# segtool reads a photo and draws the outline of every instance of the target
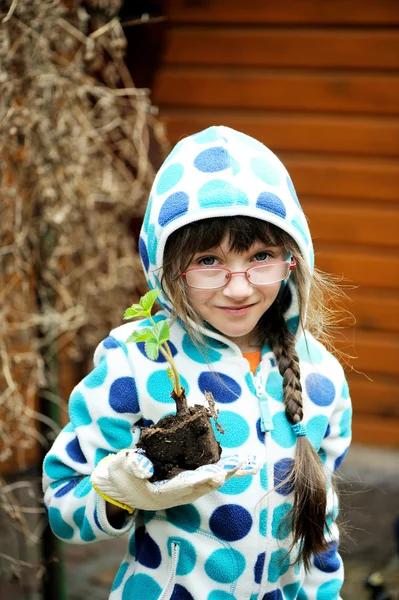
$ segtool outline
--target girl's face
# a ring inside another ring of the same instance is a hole
[[[260,286],[251,285],[244,272],[230,277],[225,287],[216,289],[198,289],[187,286],[187,293],[193,307],[200,316],[212,326],[238,345],[243,353],[256,350],[256,346],[251,345],[254,329],[262,316],[274,302],[280,289],[281,282]],[[233,272],[242,272],[251,267],[263,265],[267,262],[286,261],[287,252],[283,247],[269,246],[259,241],[254,242],[250,248],[242,253],[229,250],[229,242],[226,237],[219,246],[195,254],[188,268],[199,267],[221,267],[226,268]]]

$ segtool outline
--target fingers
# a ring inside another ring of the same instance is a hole
[[[147,479],[151,478],[154,473],[154,468],[152,462],[148,459],[144,453],[138,450],[125,450],[117,454],[124,455],[124,468],[132,473],[136,477],[140,479]]]
[[[260,462],[256,455],[253,454],[246,457],[246,462],[240,469],[236,471],[234,475],[237,477],[241,477],[249,475],[254,475],[258,473],[260,466]]]

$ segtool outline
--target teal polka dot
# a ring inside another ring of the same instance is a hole
[[[180,181],[183,176],[184,172],[184,168],[182,164],[178,163],[175,163],[168,166],[161,174],[158,180],[156,188],[156,194],[163,194],[169,191]]]
[[[274,399],[278,401],[283,401],[283,379],[279,372],[273,370],[269,375],[267,380],[266,387],[266,392]]]
[[[158,600],[159,596],[161,595],[162,589],[152,576],[139,573],[128,578],[124,587],[122,595],[122,600],[130,600],[133,598],[145,598],[145,600]]]
[[[77,485],[74,489],[73,496],[80,498],[85,497],[92,489],[92,485],[89,477],[87,476],[82,479]]]
[[[267,464],[264,464],[260,470],[260,479],[261,485],[263,489],[267,490],[268,484]]]
[[[268,569],[268,581],[272,583],[276,583],[288,570],[290,566],[290,559],[288,551],[283,549],[281,549],[272,553],[269,564]]]
[[[204,348],[198,349],[187,333],[183,337],[182,344],[184,353],[190,358],[194,361],[198,363],[203,364],[211,363],[219,361],[221,357],[221,353],[211,348]]]
[[[216,430],[213,422],[212,424],[217,440],[226,448],[237,448],[246,442],[250,434],[249,426],[245,418],[238,414],[233,412],[224,410],[220,412],[218,420],[226,433],[222,434]]]
[[[271,431],[272,438],[278,445],[284,448],[290,448],[295,444],[296,438],[291,426],[287,419],[285,411],[274,414],[273,420],[274,430]]]
[[[227,592],[220,590],[214,590],[208,595],[207,600],[236,600],[235,596]]]
[[[331,598],[335,598],[339,596],[339,593],[341,589],[342,583],[342,579],[332,579],[321,585],[318,589],[316,599],[319,600],[331,600]]]
[[[72,423],[70,421],[62,430],[62,432],[74,432],[74,427]]]
[[[311,418],[306,424],[306,430],[307,436],[309,440],[315,448],[317,450],[318,450],[324,437],[328,424],[328,418],[322,415],[318,415]]]
[[[297,597],[298,591],[300,587],[300,583],[296,581],[296,583],[289,584],[283,587],[283,591],[285,600],[293,600],[297,599]]]
[[[220,141],[220,136],[217,127],[212,126],[192,136],[193,141],[198,144],[204,144],[216,141]]]
[[[121,565],[114,580],[111,591],[114,591],[119,588],[124,578],[126,573],[129,566],[129,563],[125,562],[121,564]]]
[[[303,336],[298,343],[296,347],[296,350],[301,361],[302,361],[316,365],[321,363],[323,359],[322,353],[316,343],[310,338],[308,340]]]
[[[112,453],[110,450],[108,450],[100,448],[101,449],[97,449],[95,453],[95,456],[94,463],[96,467],[100,461],[107,456]]]
[[[346,380],[344,380],[341,392],[341,395],[343,399],[349,399],[349,389],[348,384]]]
[[[179,548],[179,557],[176,572],[177,576],[184,576],[190,573],[194,568],[196,563],[197,557],[196,551],[194,547],[190,542],[183,538],[179,537],[169,537],[167,543],[168,553],[171,558],[172,552],[172,543],[178,544]]]
[[[48,511],[49,522],[54,533],[57,537],[68,540],[72,539],[73,535],[73,528],[67,523],[63,519],[60,511],[58,508],[50,507]]]
[[[268,161],[262,157],[255,157],[250,160],[250,164],[252,169],[256,176],[264,182],[272,186],[278,185],[281,181],[280,175],[277,169]]]
[[[168,521],[172,523],[173,525],[190,533],[197,531],[200,527],[201,519],[200,515],[197,509],[191,504],[187,504],[169,509],[166,509],[166,514]]]
[[[218,491],[225,494],[232,495],[236,495],[242,493],[247,490],[250,486],[252,482],[253,476],[249,475],[244,477],[233,477],[228,480]]]
[[[173,398],[169,395],[172,391],[172,384],[165,369],[154,371],[149,377],[147,381],[147,390],[151,397],[158,402],[165,404],[175,404]],[[184,388],[188,397],[190,389],[187,380],[183,376],[180,376],[181,384]]]
[[[150,197],[147,206],[143,222],[143,227],[144,231],[148,232],[148,228],[151,211],[152,207],[152,204],[153,200],[151,195]]]
[[[350,407],[343,412],[340,422],[340,437],[347,438],[351,436],[351,430],[352,412],[352,408]]]
[[[297,600],[308,600],[308,597],[304,590],[301,588],[298,593]]]
[[[85,514],[86,507],[84,506],[77,509],[73,514],[73,519],[80,531],[80,536],[82,540],[87,542],[94,541],[96,537],[87,518]]]
[[[133,439],[131,429],[131,425],[129,421],[123,419],[107,417],[100,417],[97,421],[99,427],[104,438],[110,446],[118,450],[132,446]]]
[[[327,456],[326,451],[324,449],[320,447],[318,451],[318,455],[321,461],[324,463],[326,462]]]
[[[223,180],[219,180],[215,179],[208,182],[201,187],[198,192],[198,202],[201,208],[215,208],[219,206],[246,205],[249,203],[247,197],[244,192],[231,184]]]
[[[108,370],[107,362],[104,356],[101,361],[97,367],[88,375],[84,378],[83,383],[87,388],[92,389],[99,387],[103,384],[107,376]]]
[[[297,215],[292,221],[292,225],[297,229],[302,236],[308,246],[310,243],[310,239],[308,234],[306,230],[307,230],[307,224],[304,217]]]
[[[267,152],[267,149],[262,143],[248,135],[238,131],[234,131],[234,137],[236,137],[240,143],[242,143],[251,148],[255,150],[264,154]]]
[[[76,475],[75,471],[69,467],[63,464],[58,456],[50,454],[48,454],[45,459],[43,467],[46,474],[49,478],[57,480],[62,479],[70,478]]]
[[[148,254],[150,262],[154,265],[156,265],[156,256],[157,252],[158,240],[156,236],[155,226],[152,223],[149,227],[148,234],[148,242],[147,246]]]
[[[92,421],[85,399],[83,395],[80,391],[74,390],[71,395],[69,402],[69,409],[70,417],[74,427],[84,426],[89,425]]]
[[[287,538],[290,533],[291,529],[290,518],[286,516],[290,513],[292,508],[290,504],[284,503],[274,509],[272,523],[272,533],[273,537],[279,540],[283,540]]]
[[[245,569],[246,563],[244,556],[236,550],[232,549],[220,549],[213,552],[206,561],[204,567],[207,574],[211,579],[220,583],[228,584],[233,582],[241,576]]]
[[[267,533],[267,518],[268,512],[267,508],[265,508],[261,510],[259,520],[259,531],[262,536],[266,537]]]
[[[248,372],[245,377],[245,380],[248,386],[248,387],[253,394],[256,395],[256,390],[251,373],[249,372]]]

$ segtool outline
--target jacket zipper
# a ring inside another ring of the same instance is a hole
[[[176,543],[172,543],[171,550],[171,570],[165,587],[158,600],[170,600],[172,595],[175,584],[176,576],[177,565],[179,556],[179,545]]]

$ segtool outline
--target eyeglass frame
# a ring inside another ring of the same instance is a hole
[[[259,287],[270,285],[284,281],[289,277],[291,271],[295,270],[297,266],[296,260],[294,256],[291,256],[290,260],[272,262],[262,265],[254,266],[250,267],[244,271],[233,272],[225,267],[193,267],[188,269],[180,275],[186,282],[189,287],[193,289],[215,290],[224,288],[230,281],[232,276],[238,274],[245,274],[247,281],[252,285]],[[226,281],[223,285],[210,288],[199,287],[190,285],[187,280],[187,273],[193,271],[209,271],[212,270],[224,271],[228,273],[226,276]],[[285,278],[278,281],[263,284],[253,283],[249,280],[248,272],[252,270],[262,268],[266,266],[271,266],[280,265],[283,264],[289,264],[289,270]]]

